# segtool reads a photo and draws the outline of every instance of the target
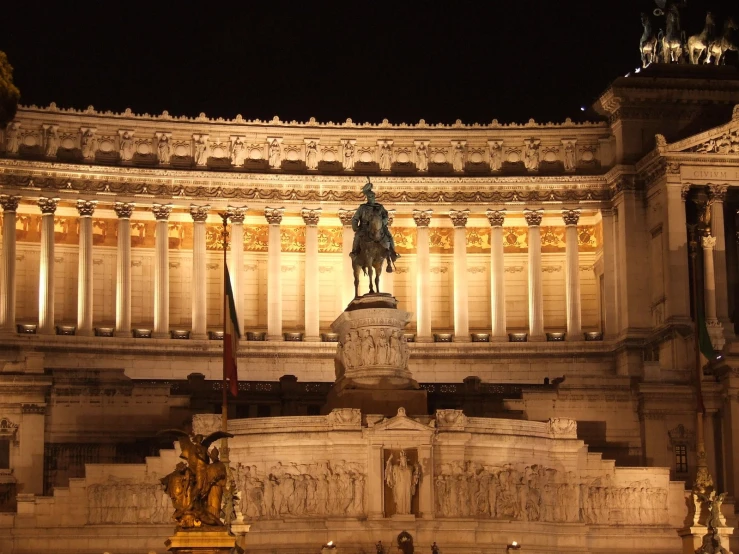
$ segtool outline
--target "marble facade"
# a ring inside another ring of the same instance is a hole
[[[478,377],[481,403],[496,385],[522,385],[521,392],[501,400],[502,419],[472,417],[446,408],[388,418],[339,410],[326,415],[232,420],[232,464],[237,471],[242,512],[254,552],[317,550],[330,539],[357,553],[408,529],[420,550],[436,542],[444,552],[497,552],[524,536],[533,552],[678,552],[687,510],[682,491],[695,472],[694,364],[687,224],[695,223],[695,198],[711,200],[711,234],[700,241],[699,289],[713,346],[724,356],[704,376],[708,464],[721,489],[739,497],[739,353],[734,330],[739,276],[735,213],[739,206],[739,75],[723,67],[656,67],[616,80],[594,105],[605,121],[593,123],[369,124],[210,119],[27,106],[0,136],[0,513],[0,551],[34,552],[55,533],[54,552],[161,552],[171,528],[156,481],[176,463],[176,451],[141,451],[137,464],[124,465],[116,444],[149,440],[160,428],[177,427],[189,416],[215,411],[212,405],[197,405],[169,384],[199,373],[209,384],[221,377],[221,343],[209,338],[220,329],[223,258],[219,213],[231,209],[233,246],[227,256],[244,335],[239,348],[240,376],[265,386],[292,375],[303,392],[336,379],[338,339],[340,368],[349,371],[368,355],[382,369],[405,367],[424,390],[469,388],[465,378]],[[371,175],[380,200],[393,214],[392,232],[402,259],[380,285],[409,317],[401,339],[396,322],[347,350],[345,329],[332,336],[331,326],[353,297],[348,256],[352,237],[350,220],[366,175]],[[384,472],[389,453],[397,463],[401,450],[421,469],[408,514],[395,514]],[[729,526],[737,520],[731,499],[723,507]],[[75,455],[75,471],[60,458]]]

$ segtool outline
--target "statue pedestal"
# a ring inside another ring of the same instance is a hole
[[[404,334],[404,329],[410,318],[410,313],[397,309],[397,300],[390,294],[369,294],[353,300],[331,326],[339,340],[335,357],[336,381],[328,397],[322,413],[329,413],[336,408],[358,408],[364,413],[380,414],[390,417],[395,415],[399,407],[404,407],[409,414],[425,414],[427,410],[426,391],[420,389],[408,368],[409,351]]]
[[[720,546],[724,548],[728,554],[732,554],[729,548],[729,538],[733,531],[733,527],[721,527],[715,530],[715,537],[708,536],[712,534],[706,526],[697,525],[683,528],[677,531],[682,540],[682,554],[695,554],[697,550],[706,545],[706,552],[720,552],[716,548],[715,540],[720,541]]]
[[[175,535],[169,538],[165,543],[169,552],[180,554],[243,554],[244,549],[236,545],[237,538],[225,530],[197,530],[177,531]]]

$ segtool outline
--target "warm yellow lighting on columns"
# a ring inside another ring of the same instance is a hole
[[[454,227],[453,235],[454,239],[454,281],[453,285],[454,297],[454,342],[470,342],[469,323],[469,302],[466,239],[466,225],[470,210],[450,210],[449,215]]]
[[[116,277],[116,335],[129,337],[131,329],[131,231],[130,218],[134,209],[134,203],[126,203],[116,202],[113,209],[118,217],[118,231]]]
[[[528,225],[528,293],[529,315],[529,340],[537,341],[545,339],[543,320],[543,302],[542,279],[541,235],[540,226],[543,216],[543,211],[526,209],[524,215]]]
[[[266,207],[265,216],[269,225],[268,240],[268,289],[267,293],[268,323],[267,339],[271,341],[283,341],[282,330],[282,300],[281,277],[281,245],[280,226],[284,212],[284,208],[272,208]]]
[[[430,256],[429,227],[433,210],[413,210],[413,217],[417,227],[416,256],[417,299],[416,303],[417,325],[416,342],[432,342],[431,329],[430,290],[429,282],[430,276]]]
[[[724,214],[724,202],[728,185],[709,185],[709,197],[711,201],[711,234],[716,240],[714,251],[714,272],[716,303],[716,317],[725,329],[732,329],[733,325],[729,319],[728,283],[726,257],[726,248]]]
[[[382,264],[385,266],[380,281],[380,291],[394,296],[394,290],[395,272],[389,273],[386,270],[386,264]],[[388,230],[392,235],[392,226],[394,221],[395,213],[395,209],[390,209],[388,212]]]
[[[342,298],[342,309],[346,308],[352,300],[354,296],[352,261],[350,255],[353,245],[354,233],[352,227],[352,219],[355,213],[355,210],[339,209],[338,216],[342,224],[342,278],[340,291]]]
[[[492,341],[507,341],[505,294],[505,278],[503,232],[503,226],[505,215],[505,209],[499,210],[487,210],[487,216],[491,226],[490,242],[491,248],[491,301]]]
[[[202,206],[190,205],[190,214],[193,220],[193,250],[192,273],[192,339],[203,340],[207,338],[207,294],[206,278],[207,274],[206,261],[206,225],[207,217],[210,206]]]
[[[78,302],[77,335],[88,336],[93,335],[93,274],[92,251],[93,246],[92,227],[92,217],[97,201],[91,201],[77,200],[77,207],[79,218],[79,244],[78,267]]]
[[[566,228],[565,232],[566,244],[566,272],[565,276],[566,286],[566,302],[567,340],[582,340],[581,307],[581,295],[580,290],[578,236],[577,226],[580,216],[580,210],[563,210],[562,215]]]
[[[155,240],[154,296],[154,323],[153,338],[169,338],[169,266],[168,245],[169,241],[168,232],[168,219],[172,209],[172,205],[153,204],[152,211],[156,219]]]
[[[231,254],[230,256],[229,271],[236,309],[239,323],[239,328],[243,334],[244,328],[244,296],[242,284],[243,280],[244,260],[244,223],[247,207],[233,207],[229,206],[227,211],[231,225],[231,232],[229,245]]]
[[[305,297],[304,301],[305,335],[304,340],[314,342],[320,341],[319,330],[319,276],[318,253],[318,234],[317,227],[321,213],[321,208],[313,209],[303,208],[301,214],[306,226],[305,245]]]
[[[54,324],[54,216],[60,198],[50,198],[42,197],[38,199],[38,204],[42,214],[39,277],[39,316],[38,333],[43,334],[51,334],[55,333]]]
[[[0,333],[16,333],[15,313],[16,289],[15,274],[16,252],[16,212],[21,196],[0,195],[0,205],[3,209],[3,240],[1,258],[2,270],[0,274]]]

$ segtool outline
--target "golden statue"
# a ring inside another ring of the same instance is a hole
[[[214,448],[209,454],[208,449],[213,442],[219,439],[234,436],[229,433],[218,431],[205,436],[198,434],[191,437],[187,432],[179,430],[166,430],[158,434],[177,434],[181,450],[180,456],[188,463],[179,462],[174,471],[161,479],[162,486],[171,499],[175,510],[173,517],[179,529],[195,528],[204,526],[223,527],[221,519],[221,505],[227,482],[227,469],[224,463],[220,461],[218,449]]]

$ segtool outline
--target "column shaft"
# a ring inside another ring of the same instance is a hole
[[[716,290],[715,282],[714,259],[714,250],[716,242],[715,237],[707,236],[702,239],[704,263],[704,290],[705,316],[707,324],[717,323]]]
[[[205,221],[195,221],[193,225],[193,254],[192,277],[192,338],[197,339],[205,339],[207,335],[206,265],[206,248],[205,239],[206,232],[205,225]]]
[[[119,217],[118,224],[116,283],[116,334],[122,336],[130,335],[131,328],[131,233],[130,216],[133,209],[133,204],[116,204],[116,211]]]
[[[416,259],[417,273],[417,296],[416,300],[417,324],[417,335],[415,341],[420,342],[431,342],[431,324],[430,289],[429,283],[430,277],[430,260],[429,225],[431,217],[431,210],[424,211],[414,210],[414,219],[417,225]]]
[[[453,210],[449,212],[454,224],[454,336],[455,342],[470,342],[469,325],[468,275],[467,268],[466,235],[466,224],[469,210],[457,211]]]
[[[54,236],[54,215],[58,199],[43,198],[38,201],[42,211],[40,256],[39,281],[39,316],[38,333],[43,334],[51,334],[55,333],[54,322],[54,303],[55,299],[54,288],[54,267],[55,259]]]
[[[78,306],[77,327],[76,334],[90,337],[93,333],[93,274],[92,251],[93,246],[92,227],[92,216],[97,202],[79,200],[77,204],[77,209],[80,216],[79,223],[78,281]]]
[[[540,225],[543,214],[539,211],[528,211],[526,215],[528,226],[528,276],[529,332],[529,340],[544,340],[544,335],[542,278],[541,237]]]
[[[664,266],[665,278],[664,292],[666,297],[665,320],[680,323],[686,323],[690,321],[690,309],[689,280],[687,258],[688,241],[687,234],[685,201],[682,196],[681,186],[666,184],[666,197],[667,219],[664,225],[667,229],[664,248],[666,249]]]
[[[566,270],[565,279],[566,283],[567,329],[567,340],[582,340],[581,305],[581,297],[579,273],[579,257],[577,224],[580,215],[578,210],[564,210],[563,216],[566,227],[565,233],[566,237]]]
[[[505,278],[504,255],[503,232],[504,210],[488,210],[487,215],[491,225],[490,241],[491,247],[491,306],[492,340],[499,341],[507,340],[505,293]]]
[[[231,282],[240,329],[243,334],[245,325],[243,280],[244,262],[243,263],[244,255],[243,241],[244,233],[244,219],[247,208],[243,207],[241,208],[229,208],[229,212],[231,223],[230,249],[231,249],[229,268],[229,273],[231,278]]]
[[[305,315],[305,335],[304,340],[314,342],[320,340],[319,331],[320,318],[319,307],[319,292],[318,233],[317,226],[320,215],[320,209],[315,210],[303,208],[302,216],[306,225],[305,252]]]
[[[353,276],[352,261],[350,255],[353,245],[354,233],[351,224],[351,220],[354,214],[352,210],[339,209],[338,215],[342,223],[342,239],[341,286],[339,292],[341,296],[341,310],[347,307],[354,297]]]
[[[155,241],[154,296],[154,324],[153,337],[158,338],[169,338],[169,289],[168,218],[171,212],[171,206],[155,204],[152,209],[156,218]]]
[[[15,308],[16,296],[15,268],[16,264],[16,212],[20,197],[1,195],[0,202],[4,210],[3,227],[3,238],[1,258],[2,270],[0,274],[0,332],[14,333],[16,329],[16,312]]]
[[[389,273],[384,270],[380,280],[380,288],[381,292],[394,296],[394,290],[395,272]],[[388,229],[392,234],[392,227],[395,215],[395,210],[393,209],[388,210],[389,215],[388,224]],[[384,269],[386,269],[386,264],[383,264]]]
[[[265,208],[265,214],[269,224],[268,239],[268,289],[267,293],[268,319],[268,326],[267,335],[268,340],[275,341],[283,340],[282,323],[282,300],[281,277],[281,248],[280,225],[284,208],[277,209]]]
[[[716,239],[714,250],[714,262],[716,293],[716,307],[718,320],[722,323],[725,330],[732,330],[734,325],[730,322],[729,313],[728,288],[728,279],[726,261],[726,247],[724,213],[724,201],[727,188],[725,185],[714,185],[709,187],[712,202],[711,233]]]

